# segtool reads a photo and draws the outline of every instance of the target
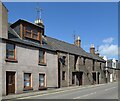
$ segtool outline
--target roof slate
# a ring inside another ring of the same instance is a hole
[[[14,41],[19,43],[28,45],[37,47],[49,50],[53,51],[57,51],[53,49],[52,46],[50,46],[47,42],[46,43],[44,39],[43,41],[44,45],[43,43],[41,46],[39,42],[34,42],[30,40],[22,39],[21,39],[17,33],[16,34],[15,30],[10,27],[10,24],[8,24],[8,33],[9,39],[10,41]]]
[[[69,53],[82,56],[85,57],[97,60],[105,62],[103,59],[96,55],[89,53],[88,53],[80,47],[77,47],[76,45],[65,42],[57,39],[46,36],[43,37],[43,43],[45,44],[41,45],[39,44],[41,43],[35,42],[34,42],[30,40],[21,39],[19,35],[15,32],[16,31],[9,26],[11,25],[9,22],[8,27],[8,32],[9,36],[13,35],[11,36],[13,37],[9,37],[9,40],[17,42],[28,45],[31,45],[37,47],[46,49],[54,51],[60,51]]]
[[[101,61],[105,62],[103,59],[96,55],[89,53],[88,53],[82,49],[82,48],[77,46],[73,44],[68,43],[63,41],[57,40],[57,39],[46,36],[46,38],[49,44],[50,43],[53,47],[55,49],[61,51],[67,52],[73,54],[79,55],[85,57],[90,58]]]

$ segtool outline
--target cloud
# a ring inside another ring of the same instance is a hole
[[[99,51],[101,55],[106,56],[109,58],[117,57],[118,55],[118,45],[112,43],[114,39],[115,38],[110,37],[108,38],[107,38],[102,41],[103,43],[103,44],[99,46]]]
[[[106,55],[108,57],[113,57],[118,55],[118,45],[110,44],[112,45],[108,44],[104,44],[106,45],[101,45],[99,48],[99,50],[102,55]]]
[[[115,38],[109,37],[111,38],[104,39],[103,42],[104,43],[112,43],[114,39]]]

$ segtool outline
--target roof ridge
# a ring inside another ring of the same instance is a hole
[[[51,38],[64,43],[71,45],[77,48],[80,48],[81,49],[86,52],[87,51],[83,50],[83,48],[81,47],[79,47],[75,45],[62,40],[61,40],[48,36],[45,35],[45,37]]]

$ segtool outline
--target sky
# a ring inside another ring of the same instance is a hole
[[[117,58],[118,56],[118,4],[115,2],[77,2],[73,3],[68,2],[64,3],[60,2],[38,2],[40,3],[32,2],[28,2],[24,3],[20,2],[21,3],[15,2],[17,3],[11,2],[4,2],[5,6],[8,8],[9,12],[8,14],[9,18],[8,17],[9,22],[13,23],[19,19],[23,19],[34,23],[36,19],[37,13],[36,9],[38,6],[43,9],[42,10],[42,19],[44,23],[45,27],[45,35],[64,41],[72,44],[74,43],[74,39],[73,34],[77,35],[75,37],[80,36],[81,42],[81,47],[88,52],[91,44],[95,44],[94,45],[97,51],[98,48],[99,53],[104,56],[104,55],[108,57],[109,58]]]

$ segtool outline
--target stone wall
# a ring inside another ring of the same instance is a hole
[[[32,77],[32,84],[33,90],[38,90],[39,84],[39,75],[40,73],[44,73],[46,76],[46,86],[49,87],[54,87],[54,88],[58,87],[58,70],[57,66],[58,64],[57,59],[57,55],[55,53],[48,51],[46,51],[46,64],[47,64],[46,66],[42,66],[38,64],[39,58],[38,59],[39,55],[39,49],[22,45],[18,44],[16,46],[16,51],[17,59],[18,63],[8,62],[5,61],[6,57],[6,43],[2,43],[3,48],[2,48],[4,52],[2,58],[2,65],[3,63],[2,72],[3,78],[2,83],[3,91],[2,91],[4,96],[5,94],[6,96],[6,71],[14,71],[15,73],[15,93],[21,93],[23,92],[24,84],[24,73],[31,73]]]

